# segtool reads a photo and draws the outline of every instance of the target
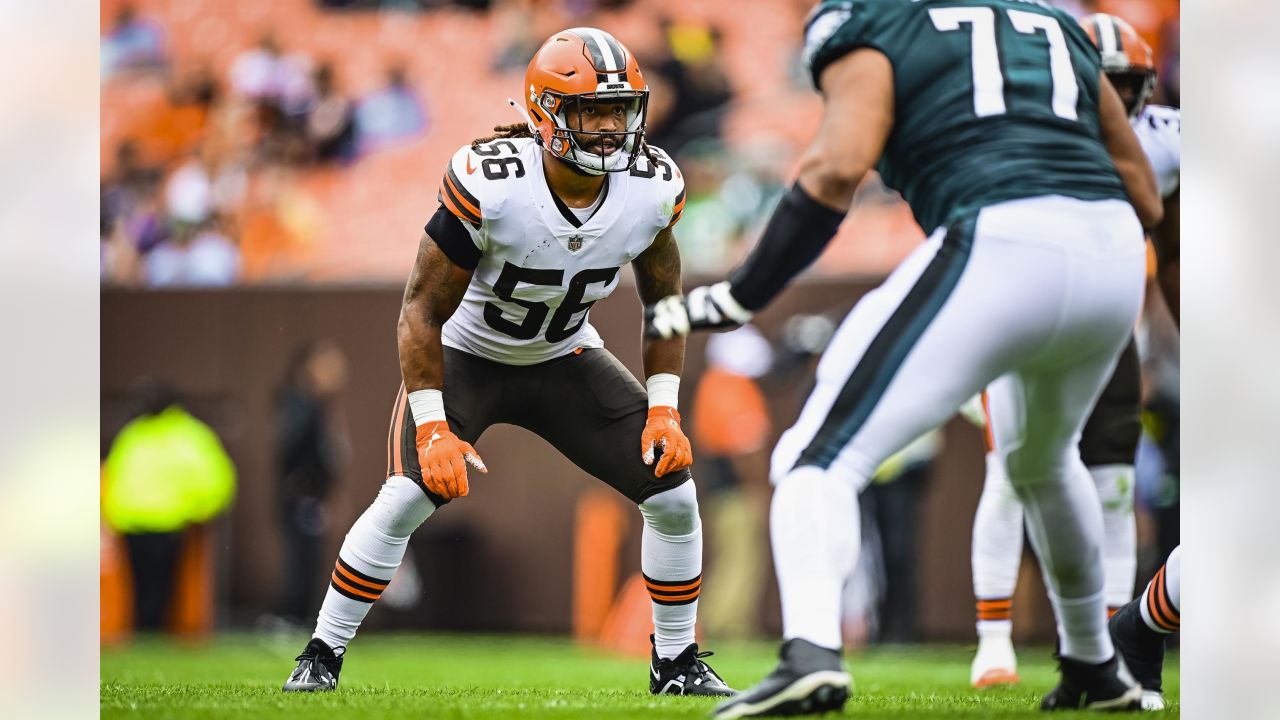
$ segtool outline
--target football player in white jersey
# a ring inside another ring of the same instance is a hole
[[[982,397],[987,412],[987,474],[973,529],[972,564],[979,647],[971,667],[970,683],[976,688],[1018,683],[1016,657],[1011,641],[1012,598],[1022,554],[1023,510],[995,448],[1001,441],[1000,422],[992,423],[989,417],[1016,414],[1019,400],[1008,387],[998,382]],[[1136,543],[1134,519],[1134,461],[1140,434],[1140,365],[1135,343],[1131,340],[1084,428],[1080,444],[1081,457],[1094,480],[1102,503],[1105,534],[1103,550],[1106,603],[1111,614],[1132,600],[1136,571]],[[1152,167],[1165,208],[1163,221],[1153,232],[1160,259],[1158,279],[1175,314],[1177,306],[1178,190],[1180,171],[1180,117],[1177,109],[1147,104],[1157,77],[1152,49],[1126,21],[1112,15],[1096,14],[1081,18],[1081,24],[1100,50],[1103,68],[1129,112],[1133,128]],[[1159,675],[1140,677],[1137,669],[1131,668],[1145,689],[1159,691]]]
[[[732,691],[703,660],[694,639],[701,574],[702,535],[696,496],[689,469],[693,458],[676,407],[685,347],[683,339],[645,341],[643,361],[648,391],[608,352],[587,317],[592,305],[615,290],[622,265],[632,264],[640,297],[645,304],[681,290],[680,260],[673,230],[685,204],[684,180],[672,160],[644,140],[648,90],[634,56],[607,32],[585,27],[558,32],[543,45],[530,63],[522,90],[526,123],[495,128],[499,134],[462,146],[448,164],[438,192],[439,207],[427,225],[404,296],[397,333],[403,384],[396,400],[389,431],[387,480],[370,507],[354,524],[340,550],[314,634],[284,687],[286,691],[334,690],[347,646],[401,563],[410,534],[443,504],[469,493],[468,469],[487,471],[473,444],[491,424],[506,423],[526,428],[547,440],[568,458],[636,503],[643,518],[641,569],[651,596],[654,628],[649,690],[655,694],[729,695]]]

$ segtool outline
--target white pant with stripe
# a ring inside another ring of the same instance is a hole
[[[1025,412],[1005,426],[1003,448],[1013,476],[1042,475],[1073,451],[1079,433],[1136,320],[1144,288],[1145,250],[1142,229],[1127,202],[1087,201],[1053,196],[1012,201],[986,208],[967,224],[937,231],[896,269],[885,283],[861,299],[844,320],[817,367],[817,383],[795,424],[783,435],[771,459],[775,482],[797,465],[816,465],[866,481],[882,461],[927,431],[949,419],[965,401],[1002,376],[1021,387]]]
[[[1015,416],[1002,421],[1001,452],[1011,479],[1027,507],[1027,520],[1062,624],[1067,625],[1063,645],[1065,656],[1098,662],[1111,655],[1101,612],[1100,506],[1077,449],[1080,432],[1136,322],[1144,289],[1145,249],[1142,229],[1129,203],[1117,200],[1089,201],[1047,196],[1000,203],[937,231],[849,312],[819,363],[815,387],[795,424],[782,436],[772,458],[771,476],[776,486],[772,533],[783,600],[785,634],[828,646],[839,645],[838,612],[826,596],[838,593],[847,553],[857,554],[856,540],[845,539],[845,512],[882,462],[916,438],[947,420],[971,397],[998,379],[1016,386],[1023,400]],[[803,556],[818,546],[829,550],[813,561]]]

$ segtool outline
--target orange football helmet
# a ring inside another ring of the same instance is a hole
[[[526,118],[538,143],[558,158],[592,174],[629,170],[634,165],[643,143],[649,91],[634,55],[610,34],[597,28],[581,27],[559,32],[546,41],[533,57],[526,74],[527,93],[525,99]],[[582,128],[580,110],[588,103],[621,100],[626,106],[625,130],[614,132],[589,131]],[[589,146],[598,146],[598,151],[588,150]]]
[[[1102,58],[1102,68],[1121,96],[1131,117],[1135,117],[1155,90],[1157,73],[1152,49],[1130,24],[1116,16],[1098,12],[1082,18],[1080,23],[1100,51]]]

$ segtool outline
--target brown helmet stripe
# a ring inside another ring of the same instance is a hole
[[[626,73],[626,54],[622,47],[609,33],[590,27],[573,28],[569,31],[583,42],[597,72],[618,73]]]

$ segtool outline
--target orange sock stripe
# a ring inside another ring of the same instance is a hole
[[[349,583],[370,592],[380,593],[386,589],[390,581],[382,581],[359,572],[347,565],[340,558],[335,565],[335,571],[345,580]]]
[[[353,587],[345,582],[336,571],[332,575],[331,580],[335,586],[351,594],[373,601],[377,600],[381,594],[375,594]]]
[[[700,576],[692,580],[684,581],[659,581],[653,580],[647,576],[643,576],[646,587],[652,592],[659,592],[666,593],[691,590],[700,587],[701,581]]]
[[[1007,621],[1011,619],[1012,603],[1012,598],[1002,598],[1000,599],[978,599],[975,606],[978,621]]]
[[[1159,575],[1159,582],[1157,587],[1156,600],[1157,606],[1161,611],[1162,626],[1166,629],[1177,631],[1180,627],[1180,614],[1177,609],[1173,607],[1168,595],[1167,584],[1167,577],[1163,567]]]
[[[700,591],[700,584],[691,588],[682,590],[666,590],[650,588],[648,590],[651,597],[669,599],[681,599],[690,596],[696,596]]]
[[[1169,632],[1178,630],[1179,622],[1174,618],[1167,615],[1165,608],[1168,604],[1167,600],[1159,597],[1164,590],[1164,582],[1165,568],[1162,566],[1150,583],[1146,591],[1147,598],[1146,600],[1148,615],[1159,628]]]
[[[696,590],[687,594],[675,595],[668,595],[655,593],[650,591],[651,600],[658,604],[667,605],[675,605],[686,604],[698,599],[700,595],[700,590]]]

